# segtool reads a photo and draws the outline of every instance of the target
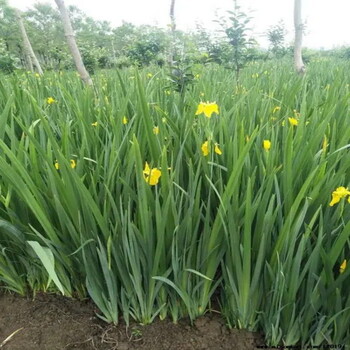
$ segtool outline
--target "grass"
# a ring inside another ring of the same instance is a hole
[[[269,345],[313,345],[350,343],[350,317],[349,268],[340,274],[339,267],[350,254],[350,204],[344,199],[330,207],[332,192],[339,186],[349,187],[350,161],[349,151],[350,129],[346,127],[349,114],[349,74],[346,62],[329,61],[310,62],[306,77],[296,76],[287,62],[253,63],[243,71],[240,82],[236,84],[233,73],[219,66],[193,67],[198,77],[183,95],[172,90],[165,71],[156,67],[97,73],[94,77],[95,91],[84,88],[75,73],[48,74],[40,78],[24,73],[3,77],[0,82],[0,282],[3,287],[21,294],[40,291],[54,291],[70,296],[91,297],[100,310],[100,318],[116,324],[121,316],[128,322],[132,319],[146,325],[156,318],[171,317],[175,323],[184,316],[192,320],[211,310],[213,301],[218,299],[221,311],[229,326],[264,332]],[[195,114],[200,101],[217,102],[220,113],[209,118]],[[145,162],[162,172],[157,185],[151,186],[144,177]],[[208,140],[210,153],[204,157],[200,146]],[[271,140],[271,149],[265,150],[263,146],[263,140]],[[221,156],[213,151],[216,142],[222,151]],[[299,121],[295,127],[288,120],[292,117]],[[48,104],[49,96],[56,101]]]

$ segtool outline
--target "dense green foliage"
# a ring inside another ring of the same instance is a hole
[[[173,40],[169,31],[151,26],[135,26],[128,23],[114,29],[106,22],[93,20],[74,6],[69,9],[84,63],[93,76],[94,88],[85,88],[74,71],[57,9],[45,4],[38,4],[24,14],[26,27],[33,47],[46,73],[42,76],[26,71],[26,61],[13,10],[0,0],[0,178],[0,287],[22,294],[50,291],[81,298],[90,296],[99,308],[101,319],[117,323],[121,315],[129,324],[130,318],[146,325],[156,318],[171,317],[175,323],[182,317],[194,319],[216,306],[231,327],[263,331],[269,344],[302,345],[345,344],[350,342],[350,269],[345,266],[350,257],[350,206],[345,188],[350,186],[350,129],[346,127],[349,113],[349,49],[343,48],[327,52],[303,51],[309,72],[303,77],[295,75],[289,63],[292,52],[285,44],[283,23],[273,26],[266,32],[271,44],[269,52],[260,50],[250,36],[249,26],[251,19],[237,7],[219,22],[224,30],[220,35],[210,34],[200,26],[192,33],[176,31],[174,67],[164,67]],[[337,197],[336,189],[343,186],[344,198]],[[330,206],[332,195],[340,202]]]
[[[85,64],[91,74],[98,69],[130,67],[135,66],[146,66],[152,64],[163,66],[168,60],[170,49],[174,44],[176,63],[185,64],[191,64],[215,62],[236,70],[236,76],[248,62],[273,58],[293,57],[293,50],[291,44],[285,42],[285,32],[284,24],[280,22],[266,29],[265,35],[270,42],[270,46],[268,50],[260,48],[249,27],[254,24],[254,18],[250,17],[238,6],[239,2],[233,2],[233,10],[220,17],[213,17],[213,21],[217,23],[217,30],[210,31],[198,24],[195,30],[188,32],[177,30],[173,39],[170,29],[147,25],[138,26],[125,22],[120,26],[114,28],[106,21],[98,21],[84,14],[79,8],[72,6],[68,8],[79,47]],[[51,70],[71,70],[74,65],[65,41],[64,32],[58,10],[47,3],[38,3],[23,13],[24,24],[34,51],[44,71]],[[26,60],[22,40],[13,10],[8,5],[7,0],[0,0],[0,71],[7,73],[19,69],[30,70]],[[331,56],[345,59],[349,59],[349,48],[345,47],[331,50],[304,50],[303,55],[306,63],[313,57],[324,57]]]
[[[350,268],[340,273],[340,266],[350,255],[350,205],[345,198],[333,206],[328,205],[337,186],[350,186],[350,129],[346,127],[349,114],[349,70],[345,62],[330,60],[310,61],[307,76],[296,76],[288,62],[252,63],[242,71],[239,86],[235,82],[234,73],[217,65],[194,66],[194,82],[180,93],[170,88],[166,70],[153,66],[143,70],[129,69],[95,72],[95,90],[84,88],[75,73],[46,73],[42,78],[28,73],[13,74],[0,78],[0,282],[3,287],[22,294],[40,291],[61,292],[68,296],[91,297],[99,308],[101,317],[109,322],[118,322],[119,316],[146,324],[156,317],[170,317],[176,322],[187,315],[193,320],[217,305],[230,326],[263,331],[269,344],[345,344],[350,342]],[[195,112],[200,101],[217,102],[220,114],[208,118]],[[145,162],[162,172],[157,185],[153,186],[146,182]],[[206,157],[201,150],[207,140],[209,153]],[[270,150],[264,149],[264,140],[271,142]],[[216,142],[223,154],[214,152]]]

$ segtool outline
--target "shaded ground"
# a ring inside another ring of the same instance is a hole
[[[61,350],[65,349],[140,350],[161,350],[165,349],[174,350],[232,350],[257,350],[256,345],[262,345],[263,341],[259,335],[247,332],[227,329],[224,322],[220,316],[215,314],[198,319],[192,328],[187,321],[182,321],[175,325],[169,321],[158,321],[149,326],[132,325],[128,328],[124,325],[113,326],[105,324],[95,316],[96,309],[90,301],[83,302],[52,295],[40,294],[33,300],[12,295],[0,293],[0,348],[7,350]],[[15,332],[19,330],[11,339],[1,346],[5,339]]]

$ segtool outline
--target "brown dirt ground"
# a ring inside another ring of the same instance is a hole
[[[256,346],[264,344],[261,335],[240,330],[229,330],[220,315],[212,314],[198,319],[192,327],[185,319],[176,325],[169,321],[157,321],[147,327],[135,323],[128,327],[122,324],[116,326],[106,324],[94,315],[97,310],[91,301],[79,301],[55,295],[41,294],[37,295],[34,300],[0,292],[0,348],[6,350],[62,350],[72,349],[91,350],[96,349],[107,350],[169,350],[218,350],[257,350]],[[15,330],[20,330],[9,340],[1,345]]]

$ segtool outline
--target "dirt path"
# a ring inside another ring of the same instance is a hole
[[[55,350],[72,349],[147,350],[161,350],[165,349],[178,350],[215,350],[220,349],[231,350],[257,350],[256,345],[264,344],[259,335],[237,330],[229,331],[219,315],[211,315],[198,319],[192,328],[187,321],[182,321],[175,325],[169,321],[158,321],[149,326],[132,325],[128,328],[124,325],[113,326],[105,324],[95,316],[96,309],[90,301],[83,302],[52,295],[40,294],[33,300],[12,295],[0,293],[0,344],[9,336],[18,330],[0,349],[9,350]]]

